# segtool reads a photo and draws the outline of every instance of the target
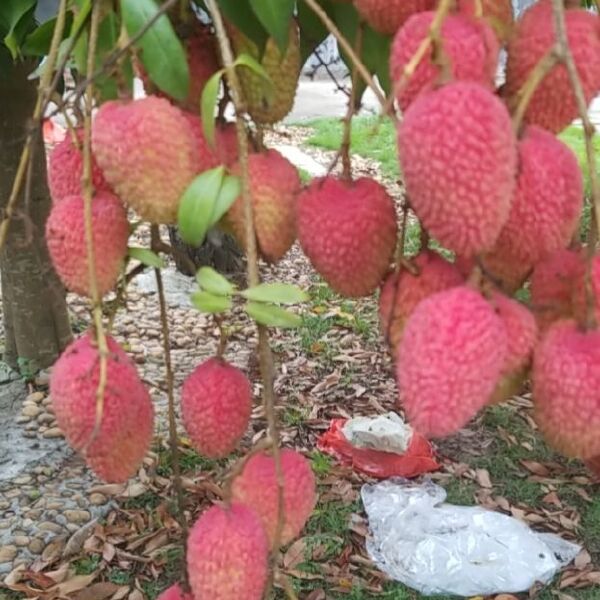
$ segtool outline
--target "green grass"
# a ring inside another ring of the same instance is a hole
[[[577,157],[583,172],[586,196],[591,196],[591,187],[585,143],[584,133],[582,128],[577,126],[570,126],[559,135],[559,138],[571,148]],[[593,146],[595,151],[596,171],[600,175],[600,136],[596,135],[593,139]]]

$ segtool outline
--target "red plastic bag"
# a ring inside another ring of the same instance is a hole
[[[342,429],[347,419],[335,419],[328,430],[318,440],[317,447],[322,451],[338,458],[343,464],[350,465],[356,470],[376,478],[383,479],[395,476],[410,478],[415,477],[423,473],[435,471],[441,467],[435,459],[433,449],[428,441],[418,433],[414,432],[407,450],[403,455],[381,451],[354,447],[344,435]]]

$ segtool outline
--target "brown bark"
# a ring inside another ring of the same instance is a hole
[[[44,237],[44,227],[51,206],[46,175],[46,161],[42,135],[39,131],[34,144],[30,199],[26,206],[24,189],[19,204],[18,216],[11,224],[6,244],[0,255],[0,267],[2,274],[2,300],[5,341],[4,361],[14,368],[18,367],[29,372],[50,366],[71,339],[71,334],[64,289],[52,267]],[[29,81],[27,77],[35,66],[31,64],[18,64],[8,73],[4,73],[0,88],[0,205],[5,205],[8,199],[36,98],[38,80]]]

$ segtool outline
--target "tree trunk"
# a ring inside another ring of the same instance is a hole
[[[51,205],[47,184],[45,151],[42,136],[40,131],[34,144],[30,205],[25,207],[24,190],[20,201],[18,214],[11,224],[6,244],[0,255],[3,318],[5,341],[4,362],[28,375],[51,365],[71,339],[71,334],[64,289],[52,267],[44,237],[45,224]],[[38,80],[28,81],[27,76],[35,66],[31,64],[15,65],[0,87],[0,204],[4,206],[8,200],[25,138],[28,124],[34,108]]]

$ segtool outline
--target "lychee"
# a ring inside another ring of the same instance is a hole
[[[236,54],[246,53],[259,61],[271,82],[266,81],[264,77],[253,70],[245,67],[238,69],[238,76],[242,87],[247,109],[253,120],[260,124],[273,124],[284,118],[293,108],[301,67],[300,37],[297,25],[293,22],[290,26],[289,40],[287,48],[283,56],[274,38],[269,38],[262,54],[252,40],[248,38],[238,30],[231,26],[230,35]]]
[[[259,249],[264,259],[272,263],[279,261],[291,247],[296,238],[296,200],[301,188],[301,182],[296,168],[277,151],[272,149],[263,152],[251,154],[248,159],[248,165],[255,231]],[[226,215],[226,223],[233,231],[236,237],[244,247],[246,238],[243,197],[239,196]],[[234,165],[232,172],[239,175],[241,171],[240,165]]]
[[[161,593],[157,600],[194,600],[191,594],[184,593],[179,584],[174,584]]]
[[[583,179],[577,159],[572,151],[552,134],[536,126],[528,126],[519,142],[519,170],[516,187],[508,219],[501,231],[492,253],[509,259],[515,265],[534,265],[547,255],[567,246],[576,231],[583,205]]]
[[[181,400],[183,423],[195,447],[203,454],[212,458],[224,457],[234,450],[248,426],[252,405],[251,385],[246,376],[238,369],[219,358],[211,358],[200,365],[187,377],[183,385]]]
[[[449,61],[452,78],[456,80],[468,80],[478,82],[493,91],[499,52],[499,45],[491,28],[485,23],[463,15],[448,15],[443,24],[441,33],[445,55]],[[435,13],[430,11],[413,15],[396,34],[392,47],[390,57],[391,78],[396,84],[403,80],[404,69],[415,53],[423,40],[427,38]],[[432,62],[431,53],[427,53],[419,63],[414,73],[396,93],[397,101],[404,112],[422,90],[430,88],[436,81],[440,73],[440,68]]]
[[[412,426],[425,436],[440,437],[451,435],[463,427],[490,398],[505,364],[507,352],[507,332],[502,320],[480,293],[466,286],[459,286],[429,296],[416,307],[406,324],[397,357],[397,376],[401,403]]]
[[[230,600],[261,600],[267,579],[268,563],[268,546],[266,534],[256,513],[242,504],[234,503],[229,507],[214,506],[202,514],[190,531],[187,543],[187,566],[192,593],[195,599]]]
[[[492,302],[506,330],[507,336],[507,351],[500,379],[489,403],[494,403],[504,401],[519,392],[529,370],[533,352],[537,339],[538,332],[535,317],[523,304],[500,293],[493,293]]]
[[[541,0],[530,7],[517,22],[514,35],[509,42],[505,93],[509,100],[515,101],[518,93],[539,61],[550,51],[556,41],[554,18],[550,0]],[[524,119],[526,123],[537,125],[557,134],[571,123],[578,115],[576,100],[564,64],[555,65],[537,87],[528,105]],[[600,28],[598,15],[583,9],[569,9],[564,12],[568,41],[583,88],[586,102],[590,102],[600,90]]]
[[[54,203],[58,202],[67,196],[78,195],[82,193],[81,181],[83,172],[83,130],[77,128],[75,132],[76,144],[73,136],[69,133],[50,153],[48,159],[48,181],[51,197]],[[92,154],[92,180],[93,188],[97,191],[111,191],[104,177]]]
[[[510,39],[514,25],[514,17],[512,4],[512,0],[481,0],[482,15],[477,15],[477,0],[458,0],[458,9],[460,13],[474,17],[480,16],[491,26],[500,42],[505,43]]]
[[[379,314],[382,333],[386,337],[394,355],[401,338],[406,321],[419,303],[430,295],[463,283],[464,279],[455,266],[433,251],[425,250],[413,259],[412,265],[417,272],[413,273],[409,268],[403,268],[397,273],[390,274],[382,287],[379,304]]]
[[[184,114],[188,123],[191,132],[196,142],[198,163],[196,169],[198,174],[221,165],[229,167],[233,166],[238,160],[238,155],[237,136],[235,124],[231,123],[218,123],[215,129],[215,134],[214,147],[209,144],[204,135],[202,121],[198,115],[186,111]]]
[[[245,504],[254,510],[260,517],[271,546],[274,541],[278,517],[278,490],[274,458],[264,451],[251,457],[244,466],[242,473],[232,483],[232,500]],[[316,503],[316,488],[315,479],[310,464],[301,454],[289,449],[279,451],[284,485],[284,521],[280,544],[285,545],[298,536],[309,518]]]
[[[154,223],[176,223],[177,211],[181,196],[197,172],[198,160],[196,143],[184,114],[166,99],[150,96],[142,99],[131,101],[109,101],[100,107],[93,124],[93,150],[106,179],[121,199],[132,207],[145,219]]]
[[[354,0],[354,4],[361,17],[376,31],[383,34],[395,34],[413,14],[425,11],[431,11],[435,6],[436,0]]]
[[[533,378],[533,396],[535,408],[535,419],[546,440],[557,450],[567,456],[588,460],[600,455],[600,331],[581,331],[574,321],[564,320],[551,325],[539,344],[534,355]]]
[[[317,271],[335,291],[346,296],[356,297],[369,295],[379,286],[390,265],[396,244],[397,230],[396,215],[393,201],[381,184],[369,178],[361,178],[353,182],[345,181],[331,177],[314,180],[300,195],[298,201],[298,237],[303,250]]]
[[[53,367],[50,382],[52,405],[58,424],[70,445],[77,451],[83,453],[87,463],[98,476],[107,482],[123,482],[136,473],[150,445],[153,431],[153,405],[149,394],[140,379],[133,363],[113,338],[107,337],[108,348],[106,381],[100,426],[95,435],[97,408],[97,394],[100,376],[100,353],[91,335],[87,333],[69,345]]]
[[[46,223],[46,241],[52,262],[64,285],[71,291],[84,296],[91,296],[84,218],[84,201],[80,194],[64,198],[53,206]],[[96,280],[99,294],[104,295],[114,287],[120,274],[127,251],[128,239],[130,233],[126,210],[118,199],[108,192],[98,192],[92,200],[92,220],[95,257]]]
[[[516,141],[509,114],[500,100],[486,88],[476,83],[462,81],[446,85],[434,91],[422,94],[412,103],[399,127],[398,138],[400,160],[411,205],[427,230],[444,246],[467,257],[492,248],[508,216],[516,179],[517,156]]]

